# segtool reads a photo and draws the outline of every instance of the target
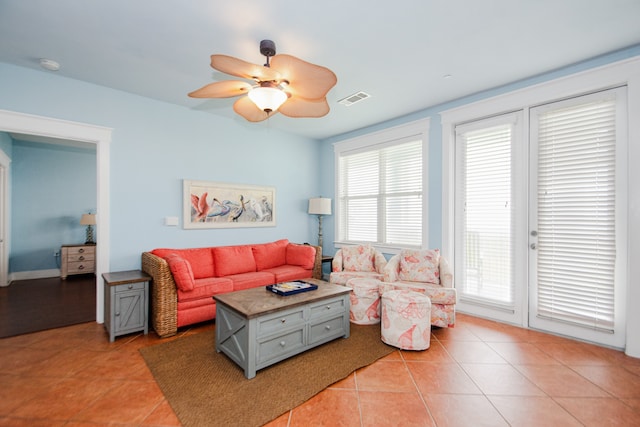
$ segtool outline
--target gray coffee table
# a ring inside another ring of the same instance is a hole
[[[213,296],[216,302],[216,351],[224,353],[244,370],[245,378],[252,379],[258,370],[340,337],[348,338],[350,334],[349,311],[349,288],[314,279],[303,280],[318,285],[317,290],[286,296],[281,296],[260,287]]]

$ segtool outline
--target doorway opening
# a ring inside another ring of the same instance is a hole
[[[97,209],[96,222],[97,241],[95,298],[96,304],[96,320],[99,324],[104,322],[104,301],[103,283],[99,279],[102,273],[108,271],[110,246],[109,235],[109,174],[110,144],[112,130],[108,128],[92,125],[40,116],[31,115],[4,110],[0,110],[0,131],[11,133],[16,133],[43,138],[51,138],[96,144],[96,205]],[[4,223],[5,229],[10,220],[7,215],[3,215],[0,221]],[[10,248],[10,236],[6,235],[4,239],[5,248]],[[8,251],[4,251],[3,258],[8,259]]]

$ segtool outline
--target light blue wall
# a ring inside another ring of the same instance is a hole
[[[317,232],[315,219],[306,213],[308,198],[319,193],[319,142],[273,130],[267,122],[252,125],[239,117],[229,119],[58,76],[52,73],[36,71],[0,63],[0,109],[87,123],[112,128],[110,172],[110,271],[140,268],[140,253],[158,247],[189,247],[262,242],[285,238],[298,242],[313,241]],[[182,218],[182,179],[204,180],[274,186],[277,193],[277,227],[256,228],[193,230],[163,226],[163,220],[167,215]]]
[[[640,44],[632,47],[595,58],[558,70],[476,94],[440,105],[434,106],[418,112],[356,131],[323,140],[321,157],[323,164],[323,178],[321,182],[321,193],[335,200],[334,167],[334,158],[333,143],[425,118],[430,118],[429,151],[429,163],[428,179],[429,183],[428,200],[429,234],[427,247],[438,248],[442,245],[442,144],[442,130],[440,112],[502,94],[600,66],[640,55]],[[323,225],[325,253],[336,253],[333,244],[335,229],[334,216],[325,218]]]
[[[77,148],[30,142],[14,141],[11,166],[12,180],[11,213],[11,243],[9,265],[9,273],[54,269],[59,268],[59,259],[54,258],[53,253],[59,250],[62,244],[84,243],[86,227],[79,225],[81,213],[96,212],[96,148]]]

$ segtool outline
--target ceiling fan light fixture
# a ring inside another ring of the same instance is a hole
[[[249,91],[248,96],[251,100],[258,108],[267,113],[275,112],[288,98],[287,94],[279,88],[268,86],[259,86],[253,88]]]

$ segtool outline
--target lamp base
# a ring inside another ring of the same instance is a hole
[[[88,225],[86,231],[86,239],[85,244],[95,244],[93,233],[93,227],[90,225]]]
[[[318,215],[319,226],[318,237],[318,246],[320,246],[323,251],[323,241],[322,222],[322,215]]]

